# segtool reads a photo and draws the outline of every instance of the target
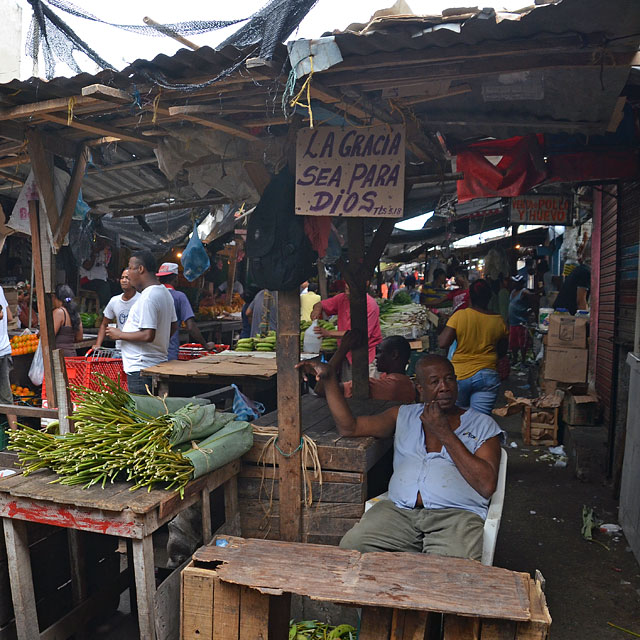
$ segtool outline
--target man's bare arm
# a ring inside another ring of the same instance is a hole
[[[339,434],[346,437],[357,437],[370,436],[384,438],[392,436],[394,432],[398,413],[398,407],[391,408],[384,412],[373,416],[361,416],[355,417],[351,411],[340,387],[333,369],[326,364],[315,361],[304,361],[295,366],[306,375],[314,375],[316,380],[324,382],[324,393]]]

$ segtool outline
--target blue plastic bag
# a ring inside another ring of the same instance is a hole
[[[265,413],[265,408],[263,404],[259,402],[251,400],[241,392],[235,384],[231,384],[235,391],[233,402],[232,412],[234,413],[239,421],[250,421],[257,418],[261,415]]]
[[[184,277],[190,282],[194,281],[208,270],[210,266],[210,262],[209,257],[205,248],[197,233],[197,222],[194,226],[192,235],[182,255],[181,260]]]

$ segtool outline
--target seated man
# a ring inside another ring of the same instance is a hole
[[[411,352],[410,343],[403,336],[389,336],[377,345],[374,363],[380,375],[376,378],[369,377],[369,394],[372,399],[379,400],[388,400],[406,403],[414,403],[416,398],[416,392],[412,381],[405,373]],[[330,358],[329,365],[337,374],[340,370],[347,353],[357,346],[360,341],[356,336],[354,331],[347,331],[334,355]],[[339,384],[346,398],[352,398],[353,386],[352,380]],[[324,396],[324,381],[320,380],[313,390],[319,395]]]
[[[313,361],[302,362],[297,367],[323,381],[328,404],[340,435],[348,437],[371,436],[383,438],[394,436],[394,470],[389,486],[389,500],[378,501],[343,538],[339,546],[362,551],[411,551],[481,560],[483,531],[489,500],[496,488],[500,457],[500,440],[505,435],[493,419],[472,409],[465,410],[456,406],[457,384],[453,366],[443,356],[427,355],[418,361],[416,368],[420,404],[397,406],[377,415],[354,417],[341,391],[333,371],[328,365]]]

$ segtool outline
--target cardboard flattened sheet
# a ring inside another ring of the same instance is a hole
[[[248,356],[240,357],[214,355],[187,361],[172,360],[144,369],[144,374],[153,374],[184,377],[203,376],[238,377],[248,377],[271,378],[277,374],[277,367],[276,358],[268,359]]]

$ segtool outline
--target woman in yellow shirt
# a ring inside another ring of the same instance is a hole
[[[451,360],[458,380],[458,405],[466,408],[470,407],[485,414],[490,414],[495,404],[500,384],[500,379],[497,369],[497,360],[506,354],[508,345],[506,327],[502,317],[489,311],[488,307],[492,293],[490,285],[484,280],[477,280],[470,287],[471,307],[454,312],[439,337],[439,346],[446,349],[457,339],[457,348]]]

